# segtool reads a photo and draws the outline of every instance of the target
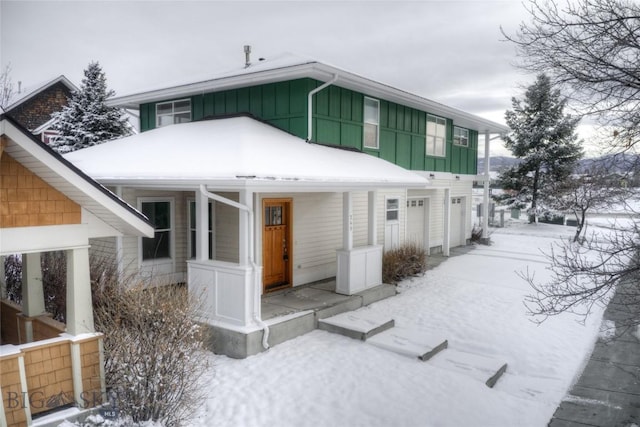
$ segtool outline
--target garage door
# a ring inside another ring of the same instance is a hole
[[[407,240],[427,249],[429,245],[428,238],[428,199],[411,199],[407,201]]]
[[[464,238],[464,209],[465,197],[451,197],[450,224],[450,246],[451,248],[463,245],[467,242]]]

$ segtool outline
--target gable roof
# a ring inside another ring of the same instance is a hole
[[[58,83],[61,83],[67,87],[70,91],[77,91],[78,89],[75,85],[68,80],[63,74],[50,80],[36,84],[30,87],[26,88],[21,92],[19,97],[13,100],[11,104],[4,108],[5,113],[7,113],[18,106],[31,99],[41,92]]]
[[[311,78],[324,82],[329,81],[335,76],[339,76],[334,85],[360,92],[366,95],[379,98],[452,119],[456,125],[468,128],[479,132],[500,133],[508,132],[508,127],[466,112],[358,75],[331,65],[319,62],[313,59],[290,54],[284,54],[271,59],[258,62],[244,68],[236,69],[213,76],[205,80],[146,91],[130,95],[115,97],[106,102],[109,104],[129,108],[138,108],[139,104],[166,100],[179,97],[196,95],[205,92],[218,91],[301,78]]]
[[[66,154],[66,158],[95,179],[106,184],[123,184],[144,187],[171,188],[196,188],[201,184],[212,185],[217,189],[236,190],[247,188],[271,191],[344,191],[352,189],[397,188],[424,188],[430,181],[415,173],[368,154],[311,143],[246,115],[205,120],[163,127]]]
[[[4,144],[3,151],[70,199],[96,216],[117,230],[127,234],[151,237],[155,234],[153,227],[143,215],[103,186],[92,179],[62,157],[45,144],[40,141],[8,115],[0,115],[0,135]]]

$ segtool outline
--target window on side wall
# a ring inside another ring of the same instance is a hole
[[[363,138],[363,142],[364,148],[375,149],[379,149],[379,100],[366,97],[364,99],[364,115]]]
[[[432,156],[439,156],[444,157],[446,154],[446,120],[440,117],[427,114],[426,141],[426,154]]]
[[[458,127],[454,127],[453,136],[453,143],[460,146],[467,147],[469,146],[469,130]]]
[[[386,200],[386,220],[389,221],[397,221],[399,218],[399,199],[395,198],[391,198]]]
[[[142,237],[142,261],[166,258],[171,258],[171,246],[172,232],[171,225],[172,221],[171,214],[171,202],[167,200],[161,201],[141,201],[141,211],[149,220],[154,226],[155,232],[153,238]]]
[[[156,104],[156,126],[160,127],[174,124],[190,122],[191,120],[191,103],[190,99],[185,99],[181,100],[165,102]]]

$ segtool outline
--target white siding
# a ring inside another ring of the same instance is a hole
[[[444,234],[444,206],[445,188],[450,188],[450,197],[465,197],[465,227],[464,234],[468,240],[471,236],[472,224],[471,212],[472,180],[438,179],[431,178],[431,183],[432,189],[418,190],[409,190],[409,197],[428,197],[430,201],[431,214],[430,219],[430,247],[434,253],[439,253],[442,249]]]
[[[215,229],[214,233],[216,260],[239,263],[239,209],[225,204],[221,202],[215,202]],[[238,202],[239,200],[239,193],[215,193],[225,198]]]
[[[343,193],[294,193],[280,194],[260,194],[256,204],[256,216],[257,228],[261,231],[261,208],[263,199],[276,198],[292,198],[293,227],[292,232],[293,246],[291,256],[293,279],[294,286],[336,276],[336,250],[343,247],[342,236],[342,209]],[[368,209],[368,192],[353,192],[354,247],[367,245]],[[378,192],[376,200],[377,222],[377,241],[379,245],[384,242],[385,220],[385,196],[400,198],[400,220],[402,225],[406,211],[406,190]],[[262,260],[262,246],[260,232],[256,247],[258,260]],[[400,226],[400,241],[404,240],[404,226]]]
[[[174,202],[174,228],[173,232],[174,258],[175,267],[174,274],[168,279],[172,281],[186,281],[187,234],[187,199],[194,197],[194,192],[161,191],[149,190],[144,190],[129,188],[123,188],[122,198],[133,206],[138,207],[138,198],[145,197],[151,197],[155,198],[168,197],[173,198]],[[137,237],[125,236],[123,239],[123,262],[125,275],[133,275],[137,272],[140,265],[139,254],[139,244],[141,238]]]
[[[109,260],[109,262],[113,262],[115,264],[118,256],[116,246],[116,237],[109,237],[107,238],[94,238],[89,240],[90,246],[90,258],[97,260]]]

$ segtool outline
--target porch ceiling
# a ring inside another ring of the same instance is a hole
[[[267,124],[246,116],[208,120],[164,127],[67,154],[66,158],[95,179],[105,184],[173,188],[190,188],[202,184],[222,189],[253,188],[260,191],[343,191],[352,189],[399,188],[424,188],[429,182],[426,178],[386,161],[367,154],[310,143]]]

